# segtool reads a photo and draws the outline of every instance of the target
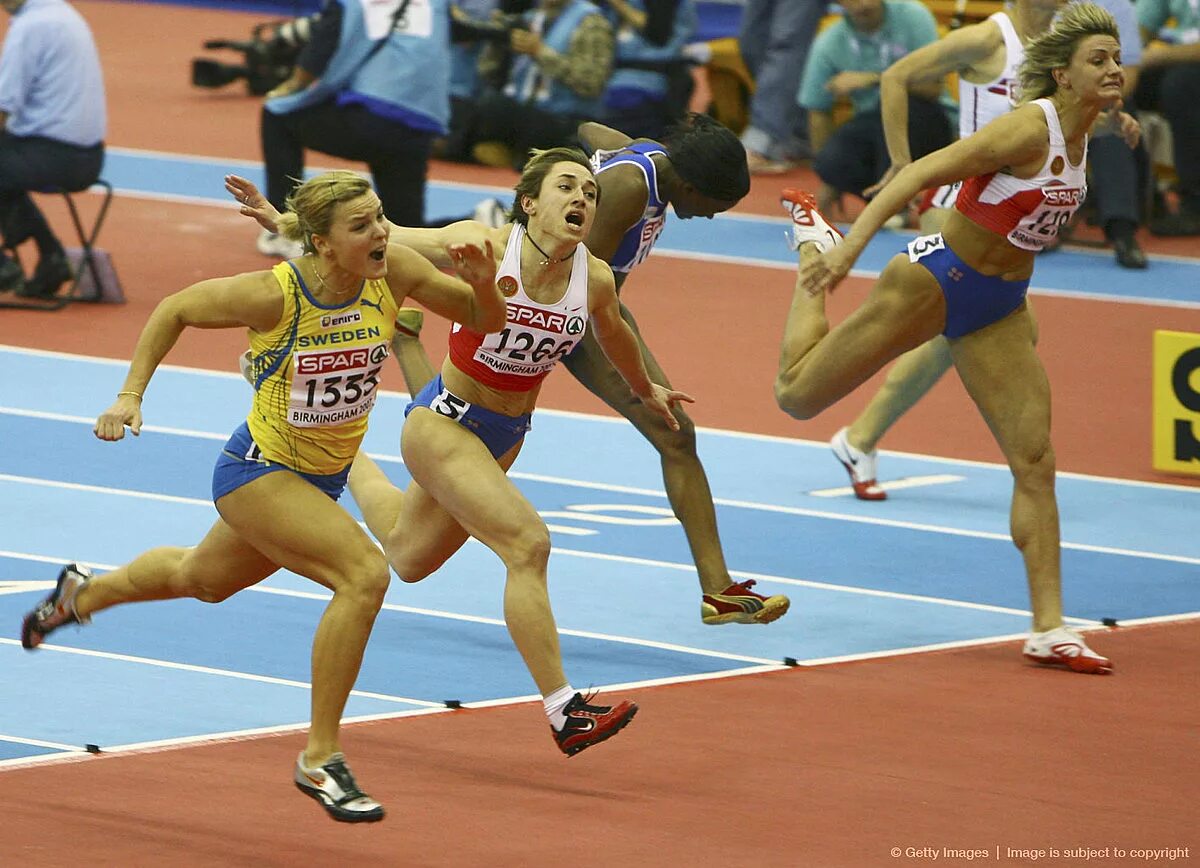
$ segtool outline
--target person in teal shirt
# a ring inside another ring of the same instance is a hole
[[[1180,209],[1178,213],[1161,216],[1151,221],[1150,228],[1154,234],[1166,236],[1200,236],[1200,87],[1200,4],[1195,0],[1138,0],[1136,8],[1143,39],[1148,45],[1142,55],[1134,100],[1139,108],[1157,111],[1165,117],[1171,128],[1175,166],[1179,181]],[[1151,40],[1162,38],[1167,44],[1150,44]],[[1168,31],[1165,26],[1172,18],[1175,26]]]
[[[928,8],[914,0],[842,0],[843,18],[819,34],[809,54],[797,99],[808,113],[810,139],[815,155],[813,167],[824,185],[820,198],[822,208],[827,208],[845,191],[859,196],[883,174],[889,163],[879,103],[879,85],[882,72],[904,55],[939,38],[936,23]],[[945,109],[939,102],[943,86],[939,80],[910,96],[910,148],[915,159],[952,142],[951,125]],[[835,129],[832,114],[836,101],[848,97],[854,109],[850,120]]]

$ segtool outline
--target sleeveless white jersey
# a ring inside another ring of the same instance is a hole
[[[1049,99],[1039,99],[1032,102],[1043,111],[1048,125],[1049,147],[1045,162],[1034,177],[1023,180],[999,171],[965,180],[955,206],[960,212],[977,224],[1004,236],[1015,246],[1024,250],[1039,251],[1052,241],[1082,203],[1086,195],[1086,139],[1082,157],[1076,165],[1070,162],[1057,111]]]
[[[588,317],[588,251],[582,243],[577,246],[571,262],[572,268],[566,291],[558,301],[547,304],[537,302],[526,296],[521,279],[520,258],[525,229],[521,224],[514,224],[496,276],[497,286],[506,299],[507,325],[502,331],[483,335],[455,323],[449,337],[450,357],[457,368],[488,387],[509,391],[529,391],[538,385],[556,364],[582,340]]]
[[[1015,101],[1019,67],[1024,58],[1024,48],[1009,16],[1003,11],[992,14],[988,19],[998,25],[1003,37],[1006,55],[1004,67],[999,76],[991,81],[980,84],[973,84],[959,77],[959,137],[965,138],[975,132],[987,123],[1011,110]]]
[[[970,83],[960,76],[958,81],[959,99],[959,138],[966,138],[989,122],[1011,110],[1014,104],[1019,67],[1024,58],[1024,48],[1008,14],[1002,11],[991,15],[987,20],[994,21],[1001,31],[1005,48],[1005,63],[1000,75],[988,82],[977,84]],[[927,200],[929,207],[938,208],[953,208],[962,185],[961,181],[939,187]]]

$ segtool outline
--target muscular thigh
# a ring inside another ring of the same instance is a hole
[[[373,556],[378,557],[378,550],[354,519],[332,499],[296,474],[280,471],[264,475],[220,498],[216,505],[226,523],[250,545],[279,566],[334,589],[338,578]]]
[[[181,578],[188,587],[202,592],[210,599],[223,599],[260,582],[277,571],[278,565],[248,542],[219,517],[202,541],[186,553],[180,566]]]
[[[537,513],[506,476],[506,471],[520,450],[519,444],[497,461],[477,437],[451,420],[426,410],[417,409],[408,417],[402,437],[402,454],[415,483],[412,508],[405,502],[396,532],[403,535],[411,529],[413,542],[403,541],[404,561],[426,562],[440,556],[442,561],[460,547],[469,534],[495,550],[518,538],[530,525],[542,522]],[[429,528],[421,527],[428,520]]]
[[[849,367],[859,365],[871,368],[871,373],[893,358],[941,333],[945,318],[945,301],[937,281],[924,267],[910,262],[906,254],[899,254],[890,260],[865,301],[825,337],[820,346],[832,356],[840,357],[843,365]]]
[[[1045,372],[1034,346],[1035,328],[1028,309],[1024,306],[1003,319],[978,331],[949,342],[956,367],[968,393],[975,402],[1009,461],[1040,455],[1049,445],[1050,429],[1050,388]]]

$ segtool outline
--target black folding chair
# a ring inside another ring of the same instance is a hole
[[[41,299],[34,297],[23,297],[18,300],[0,300],[0,308],[14,308],[51,311],[59,309],[74,301],[97,302],[103,300],[101,276],[96,260],[95,245],[113,197],[112,185],[104,179],[98,179],[90,187],[83,190],[70,190],[60,187],[45,188],[37,192],[64,196],[80,247],[80,258],[74,269],[74,275],[69,292]],[[93,187],[101,188],[103,196],[101,206],[90,228],[86,228],[72,196]],[[92,279],[87,285],[90,292],[82,295],[80,288],[86,271]]]

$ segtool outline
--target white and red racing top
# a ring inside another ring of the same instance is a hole
[[[507,301],[507,325],[502,331],[484,335],[455,323],[449,337],[449,355],[455,366],[485,386],[501,390],[522,392],[534,389],[562,358],[566,356],[583,338],[588,319],[588,251],[582,243],[578,245],[572,259],[572,268],[566,291],[558,301],[548,304],[537,303],[526,295],[521,279],[520,260],[525,228],[520,224],[514,224],[496,278],[497,285]]]
[[[1025,250],[1040,251],[1056,237],[1061,227],[1066,224],[1085,199],[1087,190],[1085,173],[1087,146],[1085,139],[1083,156],[1076,165],[1070,162],[1056,109],[1048,98],[1032,101],[1045,113],[1049,135],[1049,148],[1045,162],[1034,177],[1022,179],[1000,171],[966,179],[957,198],[956,209],[974,222],[1005,237],[1015,246]]]

